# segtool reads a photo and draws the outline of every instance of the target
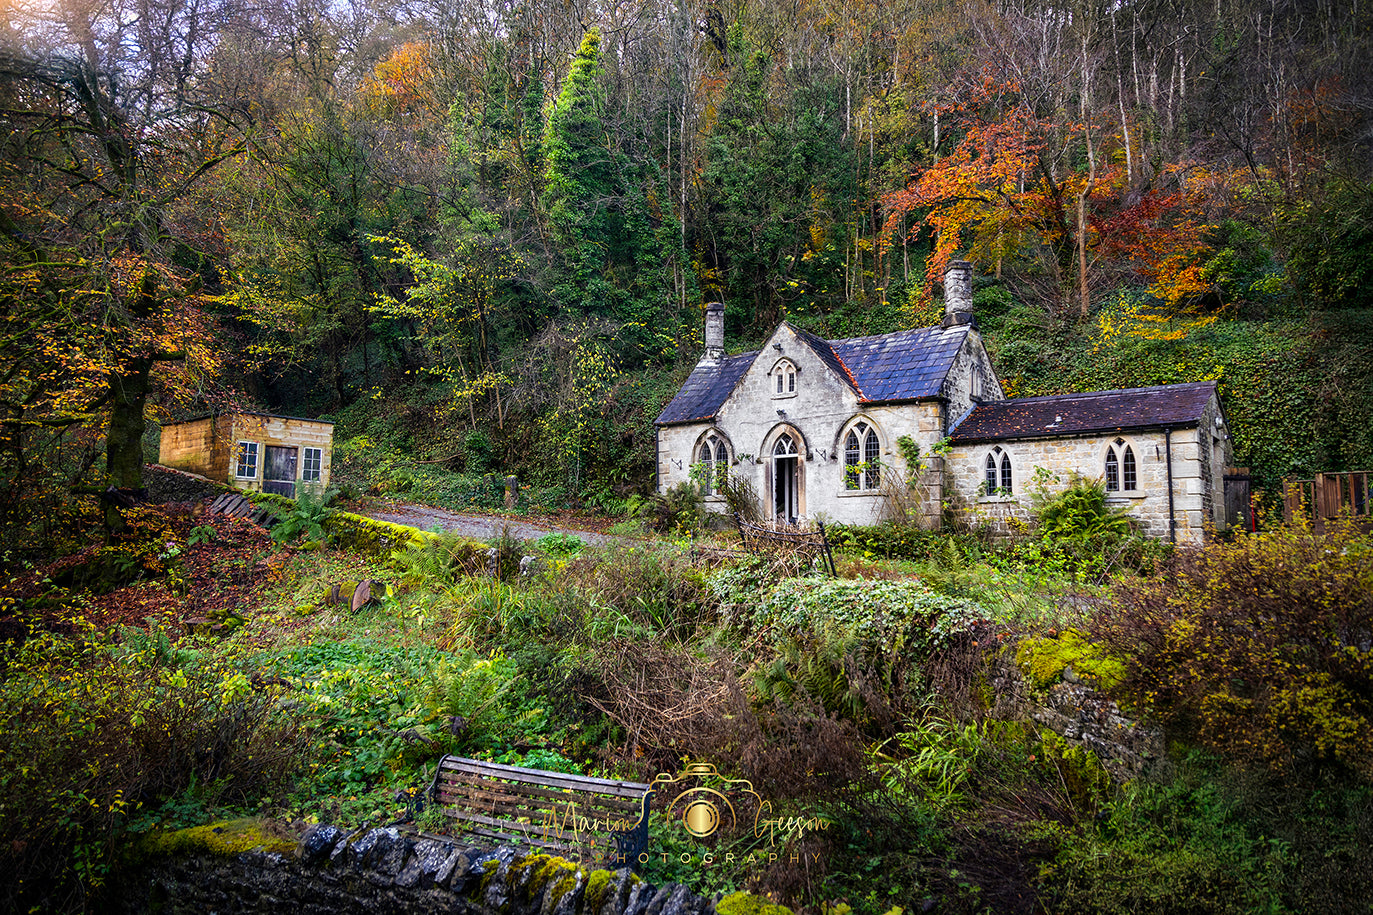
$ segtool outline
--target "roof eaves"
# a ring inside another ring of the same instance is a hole
[[[1070,431],[1037,430],[1031,431],[1021,431],[992,435],[987,434],[964,437],[959,437],[955,431],[951,431],[949,438],[957,445],[1019,440],[1080,438],[1104,434],[1130,432],[1183,429],[1200,426],[1200,419],[1191,419],[1172,422],[1155,422],[1084,428]],[[966,418],[966,414],[960,421]]]

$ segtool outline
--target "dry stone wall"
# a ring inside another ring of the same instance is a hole
[[[994,717],[1012,720],[1027,720],[1058,735],[1071,747],[1077,747],[1093,753],[1114,781],[1123,782],[1141,777],[1166,760],[1166,749],[1162,731],[1127,717],[1115,702],[1079,679],[1069,666],[1063,673],[1063,680],[1041,691],[1032,689],[1009,652],[996,660],[991,671],[991,683],[994,700],[991,712]]]
[[[405,835],[394,828],[376,828],[353,835],[328,824],[309,828],[292,854],[258,850],[223,856],[205,852],[153,861],[124,881],[121,911],[129,915],[157,912],[167,915],[203,915],[214,912],[308,915],[399,915],[418,911],[464,915],[715,915],[715,902],[696,895],[680,884],[652,887],[627,868],[586,872],[561,859],[504,848],[483,850],[440,839]]]

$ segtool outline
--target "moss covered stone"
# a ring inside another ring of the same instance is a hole
[[[267,822],[260,819],[247,818],[229,821],[224,821],[168,832],[150,833],[140,844],[140,849],[147,857],[180,857],[203,854],[224,857],[234,856],[248,851],[258,850],[289,855],[295,851],[296,839],[283,837],[271,831]]]
[[[1125,666],[1122,660],[1109,654],[1102,646],[1088,641],[1081,632],[1068,628],[1054,637],[1022,639],[1016,651],[1016,662],[1035,687],[1043,689],[1059,681],[1068,667],[1072,667],[1076,674],[1091,681],[1104,690],[1108,690],[1120,683],[1124,676]]]
[[[786,907],[770,903],[766,899],[741,891],[726,896],[717,903],[715,907],[717,915],[793,915],[792,911]]]
[[[613,875],[610,871],[602,870],[595,870],[588,876],[587,887],[585,894],[586,908],[589,912],[598,912],[603,904],[606,897],[613,887]]]

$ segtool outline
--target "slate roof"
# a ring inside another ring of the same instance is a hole
[[[882,335],[831,341],[834,351],[856,381],[861,400],[868,403],[915,400],[936,397],[969,330],[967,324],[948,328],[925,328]]]
[[[1144,428],[1195,426],[1200,422],[1207,404],[1216,391],[1216,382],[1203,382],[1065,395],[1002,400],[978,405],[960,420],[949,436],[953,443],[960,444],[1017,439],[1054,437],[1077,434],[1105,433]]]
[[[722,359],[719,363],[697,365],[672,400],[664,409],[655,422],[658,426],[704,421],[712,418],[755,359],[759,351],[754,351]]]
[[[882,335],[829,341],[795,327],[790,328],[837,375],[853,387],[861,402],[870,404],[936,398],[970,327],[963,325],[947,328],[925,328]],[[696,366],[680,390],[655,421],[658,426],[706,421],[713,418],[759,353],[755,351],[723,359],[718,363]]]

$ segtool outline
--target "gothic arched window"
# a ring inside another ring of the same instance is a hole
[[[771,373],[774,377],[772,393],[774,397],[784,397],[795,394],[797,390],[797,367],[788,359],[782,359],[774,367]]]
[[[1105,462],[1105,484],[1108,492],[1115,492],[1119,491],[1132,492],[1137,490],[1137,469],[1136,458],[1131,446],[1119,437],[1107,450]]]
[[[845,485],[848,490],[874,490],[880,486],[881,455],[880,439],[875,428],[866,421],[860,421],[849,430],[844,441]]]
[[[1009,455],[998,445],[988,453],[985,464],[985,476],[984,487],[988,495],[1010,495],[1013,491],[1013,479],[1012,468]]]
[[[714,433],[709,433],[700,443],[696,457],[700,484],[705,495],[719,494],[728,471],[728,452],[724,441]]]

